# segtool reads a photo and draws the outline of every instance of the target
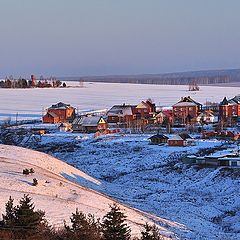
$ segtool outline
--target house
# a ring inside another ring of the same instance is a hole
[[[47,113],[43,116],[43,123],[55,123],[62,122],[60,123],[67,122],[72,122],[75,117],[75,108],[70,105],[71,104],[67,104],[60,102],[54,105],[53,105],[47,109]]]
[[[47,112],[43,117],[43,123],[54,123],[52,124],[59,123],[60,121],[60,117],[56,114],[53,112]]]
[[[210,124],[213,123],[217,123],[218,121],[218,117],[215,113],[214,115],[214,112],[210,110],[206,110],[202,112],[197,116],[196,121],[200,123]]]
[[[101,132],[106,130],[107,128],[107,123],[103,117],[99,116],[84,116],[74,119],[74,120],[72,124],[72,128],[73,132],[78,132],[91,133],[99,131]]]
[[[156,107],[154,103],[153,104],[151,100],[147,100],[146,102],[143,101],[137,105],[134,109],[134,113],[135,113],[137,119],[150,119],[148,118],[153,117],[156,112]]]
[[[189,144],[192,140],[191,136],[190,136],[187,134],[183,133],[183,134],[174,135],[169,138],[168,141],[168,145],[171,146],[185,146],[189,145]]]
[[[129,127],[131,122],[136,119],[136,115],[134,113],[134,108],[137,106],[133,105],[128,105],[124,104],[122,105],[114,105],[107,113],[107,120],[108,124],[113,125],[117,125],[120,127]]]
[[[239,95],[229,100],[228,101],[226,97],[220,102],[219,107],[219,120],[226,122],[228,122],[230,125],[232,121],[238,119],[236,118],[240,117],[240,95]]]
[[[180,101],[172,106],[173,108],[173,115],[174,123],[181,124],[186,124],[194,122],[201,111],[202,109],[202,104],[199,103],[195,101],[189,96],[187,97],[182,97]]]
[[[165,124],[166,126],[167,122],[168,122],[172,124],[173,120],[172,115],[172,111],[168,110],[163,110],[165,111],[161,111],[157,113],[154,117],[154,123],[157,124],[161,124],[159,125]]]
[[[162,134],[158,134],[151,136],[149,139],[152,145],[153,144],[160,144],[167,143],[168,139],[168,137]]]

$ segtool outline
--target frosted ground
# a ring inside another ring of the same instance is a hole
[[[39,143],[28,147],[43,151],[59,158],[83,171],[101,183],[99,186],[81,177],[76,178],[66,173],[65,177],[83,185],[102,192],[132,206],[186,226],[181,229],[174,229],[166,224],[165,227],[174,232],[182,239],[190,239],[207,240],[212,239],[235,240],[240,239],[240,191],[239,170],[228,170],[221,168],[206,168],[200,169],[186,165],[181,162],[181,156],[194,153],[203,148],[209,148],[223,144],[217,141],[198,141],[197,146],[182,148],[149,145],[147,139],[150,135],[132,135],[109,137],[97,140],[91,135],[69,134],[46,134]],[[175,103],[183,96],[189,95],[203,103],[207,100],[220,102],[224,96],[231,97],[240,93],[239,88],[207,87],[202,87],[199,92],[187,92],[187,86],[171,86],[124,84],[85,83],[85,88],[72,87],[64,89],[0,89],[0,117],[3,119],[9,116],[15,117],[17,111],[22,118],[41,117],[42,110],[54,103],[61,101],[69,103],[83,111],[103,109],[108,108],[115,104],[120,104],[124,103],[135,104],[150,97],[159,105],[167,107]]]
[[[100,186],[80,178],[69,177],[70,180],[75,181],[83,185],[107,194],[122,202],[139,209],[152,213],[169,220],[184,225],[184,228],[174,229],[166,225],[162,225],[175,233],[182,239],[187,239],[212,240],[216,239],[235,240],[240,239],[240,208],[239,169],[232,170],[221,168],[198,168],[184,164],[181,160],[182,156],[195,153],[202,149],[217,147],[221,147],[232,149],[238,147],[235,145],[231,145],[215,140],[209,141],[198,140],[196,146],[188,147],[172,147],[149,145],[148,140],[149,135],[118,135],[95,139],[92,135],[65,134],[61,133],[57,134],[47,134],[43,138],[35,147],[39,150],[49,153],[80,169],[101,182]]]
[[[110,108],[112,105],[125,103],[130,104],[137,104],[140,100],[145,100],[150,97],[155,101],[157,105],[166,106],[170,106],[177,102],[181,97],[190,95],[199,102],[204,103],[207,101],[221,101],[224,96],[231,97],[240,94],[239,88],[235,87],[224,87],[202,86],[199,92],[188,92],[188,86],[156,85],[130,84],[108,83],[84,83],[84,88],[79,88],[78,82],[66,82],[70,87],[66,88],[36,89],[0,89],[0,119],[3,120],[11,116],[14,120],[17,112],[18,114],[18,119],[35,118],[41,117],[45,109],[53,104],[61,101],[66,103],[70,103],[80,111],[96,110]]]
[[[102,218],[109,210],[109,204],[113,204],[113,200],[97,192],[81,186],[73,182],[68,180],[68,178],[78,179],[79,178],[96,185],[101,185],[101,182],[94,179],[77,169],[48,155],[27,149],[12,146],[0,145],[0,188],[1,192],[0,205],[0,213],[5,213],[5,204],[8,200],[10,195],[15,201],[15,205],[22,198],[24,194],[30,194],[35,204],[36,208],[46,211],[46,217],[50,224],[55,227],[63,227],[64,219],[69,223],[69,218],[72,212],[75,212],[76,208],[85,213],[91,213],[97,218]],[[146,222],[153,224],[152,220],[158,221],[173,227],[173,229],[183,227],[173,222],[130,208],[126,206],[120,205],[121,208],[128,217],[128,223],[131,227],[133,236],[139,235],[143,225]],[[26,168],[33,168],[35,172],[27,176],[22,174],[22,170]],[[161,233],[165,236],[175,236],[170,231],[160,227]],[[38,181],[38,186],[32,186],[32,179],[37,177]]]

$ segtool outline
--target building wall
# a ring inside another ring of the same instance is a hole
[[[59,118],[55,118],[49,115],[50,114],[45,114],[47,115],[43,116],[43,123],[58,123],[59,122]]]
[[[185,123],[186,121],[187,116],[189,115],[193,118],[196,118],[198,115],[200,111],[199,107],[197,106],[173,106],[174,121],[176,121],[176,119],[180,120],[182,122],[180,123]]]
[[[186,142],[183,140],[168,140],[168,145],[171,146],[186,146]]]
[[[74,108],[70,108],[68,109],[48,109],[48,112],[50,112],[54,113],[59,117],[59,121],[62,122],[70,121],[74,119],[75,115],[75,110]]]
[[[219,108],[219,112],[220,118],[227,118],[235,116],[239,117],[240,115],[240,105],[220,105]]]

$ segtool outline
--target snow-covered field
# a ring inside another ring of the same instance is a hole
[[[80,111],[89,110],[95,110],[109,108],[115,104],[129,103],[130,104],[138,104],[141,100],[145,100],[150,97],[154,100],[157,105],[166,106],[170,106],[177,102],[183,96],[191,96],[198,101],[205,104],[206,100],[220,102],[224,96],[231,97],[240,94],[239,88],[235,87],[226,87],[204,86],[201,87],[199,92],[188,92],[188,86],[158,85],[129,84],[109,83],[85,83],[83,88],[76,87],[79,82],[67,82],[67,84],[73,86],[68,88],[34,89],[0,89],[0,121],[11,117],[14,121],[18,112],[18,119],[36,118],[40,118],[46,108],[60,101],[71,104]]]
[[[18,147],[4,145],[0,145],[0,188],[1,192],[0,203],[0,213],[4,213],[5,209],[5,204],[11,195],[15,200],[15,204],[27,193],[32,197],[37,209],[45,210],[47,218],[51,224],[56,227],[62,227],[64,218],[68,222],[72,212],[77,208],[87,214],[88,213],[94,214],[98,218],[102,218],[109,210],[109,204],[113,204],[113,200],[95,191],[86,188],[69,180],[70,179],[80,183],[82,178],[85,182],[90,182],[92,185],[101,186],[101,182],[95,179],[67,164],[46,154]],[[184,228],[179,224],[148,214],[126,206],[120,205],[121,209],[124,211],[128,218],[128,223],[131,227],[133,236],[138,235],[146,222],[152,223],[152,220],[160,222],[173,228]],[[35,173],[26,176],[22,174],[22,170],[26,168],[33,168]],[[162,227],[161,232],[166,236],[173,236],[171,232]],[[38,179],[38,186],[32,186],[32,178]]]
[[[220,168],[195,168],[182,163],[181,156],[188,154],[194,154],[200,149],[216,147],[223,144],[215,140],[209,141],[198,140],[196,146],[188,147],[173,147],[149,145],[148,140],[149,135],[122,135],[110,136],[100,139],[96,139],[91,135],[65,134],[53,134],[45,135],[37,147],[43,151],[48,152],[82,170],[100,181],[100,185],[92,184],[91,182],[81,181],[81,184],[102,192],[136,208],[152,213],[178,223],[182,224],[187,228],[177,229],[167,228],[174,231],[181,239],[197,239],[201,240],[218,239],[235,240],[240,239],[240,208],[239,169],[231,170]],[[74,145],[74,150],[67,147],[71,144]],[[52,147],[57,145],[59,147],[53,151]]]

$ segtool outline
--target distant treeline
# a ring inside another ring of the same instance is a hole
[[[1,80],[0,83],[0,88],[30,88],[34,87],[39,88],[46,88],[59,87],[61,86],[66,87],[66,83],[62,83],[60,80],[54,79],[49,80],[45,79],[38,80],[35,82],[31,81],[33,80],[29,80],[22,78],[17,79],[9,78],[4,79],[6,80]]]
[[[78,77],[61,78],[61,80],[75,80],[87,82],[100,82],[121,83],[125,83],[148,84],[171,85],[188,85],[194,82],[199,85],[209,85],[220,84],[225,83],[240,82],[240,69],[235,69],[233,70],[215,70],[205,71],[183,72],[178,73],[156,74],[129,75],[122,75],[100,76],[89,76],[77,78]]]

